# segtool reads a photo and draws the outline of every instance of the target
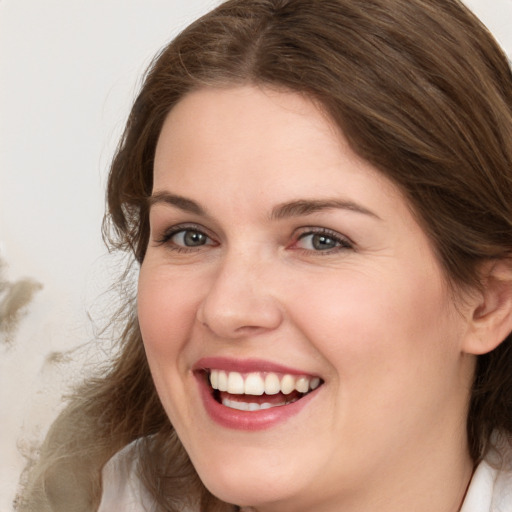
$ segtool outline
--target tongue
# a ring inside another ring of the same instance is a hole
[[[256,403],[260,404],[267,403],[274,405],[278,405],[287,402],[295,401],[302,397],[305,394],[295,391],[286,395],[280,392],[274,395],[269,395],[265,394],[257,396],[256,395],[236,394],[231,394],[227,392],[219,392],[220,400],[221,401],[226,398],[233,401],[249,403]]]

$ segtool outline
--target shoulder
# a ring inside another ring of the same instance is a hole
[[[466,496],[461,512],[512,512],[512,445],[502,436],[496,435],[494,439],[494,448],[490,450],[484,460],[480,463],[476,469]]]
[[[124,512],[153,512],[155,509],[155,504],[139,478],[138,475],[137,445],[138,441],[134,441],[118,452],[110,459],[104,467],[102,473],[102,484],[103,490],[100,505],[97,512],[117,512],[121,510]]]

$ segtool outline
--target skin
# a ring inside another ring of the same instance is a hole
[[[150,213],[151,237],[140,273],[138,303],[140,325],[153,378],[166,411],[205,485],[221,499],[261,511],[380,512],[403,510],[453,512],[459,509],[473,467],[468,455],[465,422],[474,358],[464,350],[471,335],[471,311],[464,301],[456,305],[430,243],[397,187],[351,150],[340,132],[312,102],[298,94],[246,86],[229,89],[202,89],[189,94],[168,114],[156,150],[153,196],[167,192],[194,201],[202,211],[155,200]],[[263,359],[321,376],[324,382],[314,398],[297,415],[271,428],[259,431],[238,431],[218,425],[205,412],[191,368],[199,358],[211,356]],[[294,211],[282,216],[270,216],[278,206],[299,200],[342,201],[348,204],[307,213]],[[189,234],[203,233],[203,245],[185,246],[182,232],[163,240],[169,229],[182,224]],[[335,242],[326,250],[318,249],[313,232],[325,229]]]

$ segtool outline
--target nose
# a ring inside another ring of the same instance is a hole
[[[217,336],[226,339],[234,339],[257,335],[278,328],[283,319],[283,312],[272,288],[272,266],[259,261],[255,258],[233,255],[223,261],[216,270],[207,285],[209,287],[197,311],[197,319],[212,332]]]

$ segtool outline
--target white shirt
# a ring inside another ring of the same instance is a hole
[[[155,509],[152,498],[151,498],[137,475],[136,468],[136,460],[133,456],[133,449],[137,441],[135,441],[118,452],[107,462],[102,472],[103,491],[101,501],[98,512],[153,512]]]
[[[512,512],[512,449],[505,440],[496,442],[497,450],[491,450],[484,460],[477,466],[460,512]],[[98,512],[153,512],[155,508],[153,501],[136,475],[134,458],[129,455],[133,448],[133,442],[113,456],[105,466],[103,470],[103,494]]]
[[[460,512],[512,512],[512,448],[505,440],[495,436],[493,440],[497,449],[492,449],[481,463],[477,466]]]

